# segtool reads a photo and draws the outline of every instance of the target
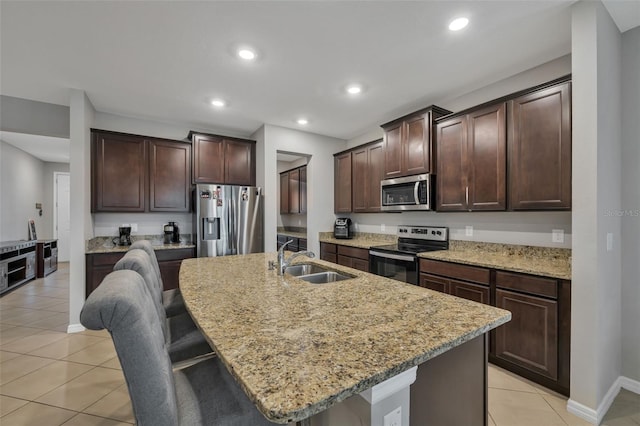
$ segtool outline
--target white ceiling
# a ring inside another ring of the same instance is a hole
[[[0,131],[0,140],[20,149],[45,162],[52,162],[69,163],[69,149],[70,143],[69,139],[19,133]]]
[[[289,2],[133,1],[40,2],[0,1],[1,35],[1,94],[68,106],[68,88],[82,88],[98,111],[149,119],[247,136],[266,123],[347,139],[357,136],[380,124],[421,107],[457,96],[570,53],[570,1],[412,1],[344,2],[310,1]],[[246,43],[258,49],[259,59],[253,63],[244,63],[234,55],[235,47]],[[469,16],[471,23],[465,30],[453,34],[446,27],[451,18],[461,15]],[[345,95],[343,87],[356,80],[366,88],[359,97]],[[219,111],[208,104],[212,97],[224,97],[229,106]],[[310,119],[304,128],[294,121],[302,115]]]

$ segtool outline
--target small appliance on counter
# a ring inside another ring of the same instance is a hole
[[[113,237],[112,241],[114,245],[123,246],[127,246],[131,245],[131,228],[132,227],[129,226],[125,227],[119,227],[119,237]]]
[[[354,235],[353,231],[352,222],[350,218],[337,218],[334,224],[334,238],[339,239],[351,239]]]
[[[164,244],[180,243],[179,228],[176,222],[170,222],[164,226]]]

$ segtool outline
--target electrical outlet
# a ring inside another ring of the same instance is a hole
[[[385,224],[381,224],[380,226],[381,228],[381,232],[385,232],[386,228]]]
[[[473,236],[473,226],[465,226],[465,235],[468,236]]]
[[[606,238],[606,250],[610,252],[611,251],[613,250],[613,234],[611,233],[607,233]]]
[[[131,226],[131,230],[132,232],[136,232],[138,231],[138,227],[137,223],[132,223]]]
[[[397,407],[397,408],[385,415],[383,419],[383,426],[402,426],[402,416],[401,407]]]
[[[552,232],[552,242],[557,243],[564,243],[564,230],[562,229],[553,229]]]

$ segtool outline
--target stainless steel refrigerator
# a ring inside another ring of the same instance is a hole
[[[197,257],[207,257],[264,252],[263,209],[263,198],[261,188],[257,187],[223,185],[211,184],[198,184],[195,190],[195,210],[193,222],[193,234],[196,238]]]

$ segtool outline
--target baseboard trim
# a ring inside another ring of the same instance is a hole
[[[67,333],[76,333],[81,332],[86,330],[85,327],[80,324],[69,324],[67,328]]]
[[[567,403],[567,411],[593,424],[598,425],[600,424],[619,392],[621,388],[628,390],[637,394],[640,394],[640,382],[624,376],[619,376],[610,387],[596,410],[579,403],[575,400],[569,399]]]

